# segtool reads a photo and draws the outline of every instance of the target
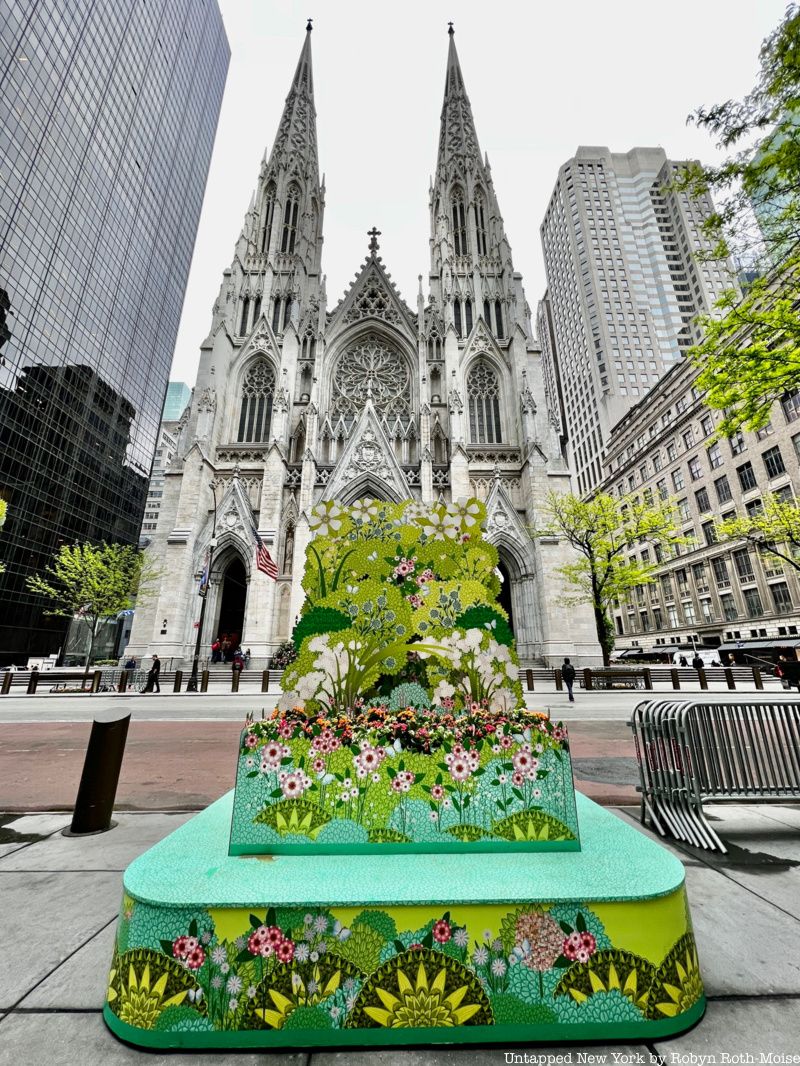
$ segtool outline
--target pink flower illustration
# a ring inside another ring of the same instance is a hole
[[[188,968],[194,970],[198,970],[203,964],[205,960],[205,952],[203,948],[198,945],[188,953],[185,959],[185,963]]]
[[[466,758],[459,756],[453,759],[449,766],[449,772],[454,781],[464,781],[471,776],[472,770],[469,763]]]
[[[179,936],[173,943],[173,954],[175,958],[185,959],[189,949],[188,944],[189,938],[186,936]]]
[[[280,962],[285,963],[291,962],[294,956],[295,950],[294,942],[290,939],[284,939],[275,947],[275,952],[276,956]]]
[[[519,787],[523,785],[525,780],[523,774],[516,770],[512,775],[511,782],[512,780],[512,785]]]
[[[310,786],[311,782],[304,772],[300,770],[287,774],[284,779],[279,783],[285,797],[292,798],[300,796]]]
[[[249,748],[253,748],[257,746],[258,742],[258,739],[255,734],[249,732],[245,738],[245,746]]]
[[[451,927],[447,920],[441,919],[434,923],[432,930],[433,939],[442,944],[447,943],[451,938]]]
[[[549,913],[533,912],[522,915],[517,919],[515,929],[515,938],[518,945],[527,940],[530,945],[530,953],[523,961],[527,968],[541,972],[551,968],[562,951],[564,940],[563,934],[558,924]]]
[[[436,784],[431,787],[431,792],[430,792],[432,799],[436,800],[440,800],[444,797],[445,793],[444,787],[440,784]]]
[[[321,758],[317,758],[313,761],[312,766],[313,770],[318,773],[322,773],[325,768],[325,760]]]

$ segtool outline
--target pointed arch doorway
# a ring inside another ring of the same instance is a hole
[[[244,624],[247,595],[247,574],[243,563],[239,555],[235,554],[221,572],[220,606],[216,630],[212,637],[212,641],[218,635],[228,634],[234,645],[241,640]]]
[[[498,600],[500,605],[508,615],[509,625],[513,633],[515,632],[512,596],[511,577],[507,566],[501,556],[497,567],[501,577],[501,586]]]

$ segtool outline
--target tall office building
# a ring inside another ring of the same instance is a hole
[[[0,47],[5,60],[0,71],[0,288],[8,293],[10,336],[0,356],[0,495],[8,501],[8,519],[0,537],[0,558],[7,568],[0,578],[0,663],[58,650],[65,621],[44,615],[45,604],[26,590],[25,577],[42,569],[61,544],[84,540],[137,542],[230,54],[220,13],[215,0],[176,0],[155,6],[142,0],[98,0],[91,4],[64,4],[62,0],[7,0],[0,26]]]
[[[579,147],[575,156],[562,166],[541,229],[548,288],[547,304],[539,310],[539,323],[550,322],[552,333],[543,344],[543,361],[556,360],[557,366],[544,367],[545,380],[560,381],[566,432],[577,490],[581,495],[594,489],[603,478],[602,461],[611,427],[672,367],[698,338],[696,315],[710,312],[720,293],[731,285],[731,276],[718,264],[698,263],[694,254],[707,244],[700,227],[713,208],[710,197],[694,198],[668,187],[684,163],[668,160],[662,148],[635,148],[621,155],[603,147]]]
[[[190,401],[192,392],[191,388],[185,382],[169,381],[162,416],[162,422],[178,422]]]

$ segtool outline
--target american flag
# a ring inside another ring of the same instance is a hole
[[[256,542],[255,559],[257,568],[275,581],[278,575],[278,569],[277,565],[271,556],[266,546],[260,537],[256,529],[253,526],[252,531]]]

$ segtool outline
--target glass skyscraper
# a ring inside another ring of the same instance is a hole
[[[9,338],[0,351],[0,494],[8,503],[8,517],[0,538],[0,664],[58,650],[66,621],[45,616],[46,604],[26,591],[25,577],[43,568],[61,544],[84,540],[137,542],[230,55],[217,0],[173,0],[158,4],[135,0],[4,0],[0,41],[0,288],[7,293]]]

